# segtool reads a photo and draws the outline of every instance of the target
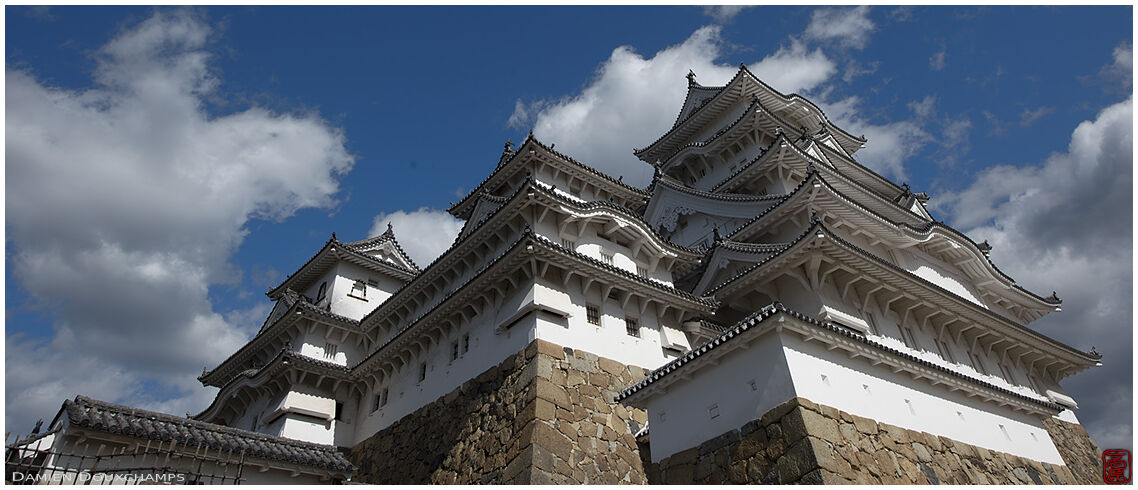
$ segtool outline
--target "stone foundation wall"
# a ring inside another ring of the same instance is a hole
[[[403,418],[351,449],[349,458],[358,469],[352,481],[368,483],[399,484],[445,483],[450,484],[497,483],[519,484],[566,483],[646,483],[646,478],[634,433],[647,422],[645,411],[627,408],[612,401],[620,389],[645,377],[645,370],[536,339],[528,347],[441,398]]]
[[[759,419],[649,466],[648,471],[650,483],[688,484],[692,483],[835,484],[1062,484],[1101,482],[1088,479],[1080,467],[1075,474],[1068,466],[1047,464],[981,448],[945,438],[879,423],[801,398],[794,398],[769,411]]]
[[[1044,419],[1044,426],[1055,443],[1064,462],[1080,482],[1101,484],[1103,472],[1101,455],[1102,451],[1091,438],[1083,426],[1053,418]]]

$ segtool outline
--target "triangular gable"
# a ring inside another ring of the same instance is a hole
[[[395,237],[391,223],[389,221],[386,231],[381,235],[360,241],[346,243],[344,244],[356,251],[385,262],[391,263],[404,268],[416,271],[420,269],[401,247]]]

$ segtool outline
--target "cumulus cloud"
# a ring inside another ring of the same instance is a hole
[[[696,73],[701,84],[714,85],[726,83],[738,70],[737,65],[716,63],[723,45],[718,26],[708,26],[696,30],[685,42],[663,49],[648,59],[627,46],[618,47],[599,68],[593,80],[577,95],[516,105],[509,122],[516,127],[519,121],[531,121],[537,138],[559,145],[557,149],[634,185],[646,185],[651,176],[650,166],[632,156],[633,148],[649,144],[672,125],[686,94],[687,86],[684,77],[690,69]],[[786,92],[806,91],[814,88],[837,72],[837,66],[818,49],[810,50],[803,42],[793,40],[757,63],[749,65],[750,69],[777,89]]]
[[[445,211],[423,207],[409,212],[403,210],[377,215],[368,234],[369,237],[377,236],[385,231],[389,222],[392,226],[397,240],[406,253],[421,267],[425,267],[446,250],[454,241],[463,227],[463,221],[456,218]]]
[[[1104,366],[1065,380],[1064,385],[1080,403],[1079,416],[1101,447],[1132,447],[1132,428],[1127,414],[1132,413],[1132,235],[1133,123],[1132,98],[1103,109],[1093,121],[1084,121],[1073,131],[1067,152],[1053,154],[1039,165],[991,167],[979,173],[972,184],[961,191],[942,194],[934,203],[951,217],[950,222],[976,240],[987,240],[993,245],[992,260],[1027,288],[1044,294],[1056,289],[1064,300],[1063,310],[1033,323],[1031,327],[1080,349],[1094,347],[1103,355]]]
[[[745,9],[751,7],[747,5],[722,5],[718,6],[704,6],[703,9],[704,14],[714,19],[717,23],[724,24],[729,23],[736,16]]]
[[[39,335],[7,334],[6,421],[18,431],[35,419],[52,415],[64,398],[80,394],[178,412],[200,410],[212,395],[193,379],[203,366],[215,364],[246,341],[259,324],[265,305],[245,311],[216,312],[208,294],[211,286],[237,282],[241,272],[228,262],[247,232],[244,225],[251,219],[283,220],[302,208],[331,207],[339,190],[338,178],[351,169],[355,159],[345,149],[345,135],[314,114],[283,114],[257,108],[226,114],[210,114],[204,101],[225,100],[205,46],[212,29],[192,11],[163,11],[121,32],[96,52],[92,87],[80,90],[54,88],[25,71],[6,70],[6,194],[9,271],[38,306],[51,313],[52,331]]]
[[[840,7],[820,8],[812,11],[811,20],[806,29],[805,34],[806,39],[830,42],[844,48],[855,49],[862,49],[868,44],[870,36],[876,28],[875,24],[868,18],[869,6],[860,6],[856,7]]]

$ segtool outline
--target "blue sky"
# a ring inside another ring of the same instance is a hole
[[[263,293],[310,257],[334,230],[341,239],[362,239],[388,221],[421,266],[450,241],[460,224],[440,212],[492,171],[505,140],[521,141],[529,129],[559,150],[636,184],[651,174],[630,155],[671,125],[682,101],[688,68],[706,85],[723,84],[742,62],[781,91],[806,95],[850,132],[870,137],[860,162],[932,196],[933,216],[996,246],[992,256],[997,266],[1037,293],[1060,292],[1065,310],[1032,326],[1079,348],[1097,347],[1107,365],[1063,382],[1084,407],[1078,414],[1104,448],[1131,446],[1132,7],[886,7],[819,9],[805,6],[709,9],[696,7],[213,7],[188,10],[139,7],[6,7],[6,11],[6,346],[8,431],[24,431],[76,393],[181,413],[202,409],[213,394],[192,379],[253,334],[270,307]]]

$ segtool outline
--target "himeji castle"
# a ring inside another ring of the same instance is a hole
[[[531,134],[517,146],[508,141],[487,177],[448,211],[465,223],[455,242],[430,264],[417,264],[401,249],[394,229],[363,241],[342,241],[335,236],[267,296],[276,304],[255,337],[198,380],[220,390],[211,405],[185,419],[82,398],[68,401],[45,429],[22,444],[66,448],[70,459],[49,452],[41,469],[75,467],[99,445],[129,454],[145,447],[154,460],[207,457],[216,468],[196,482],[240,466],[239,482],[488,483],[905,483],[1096,483],[1101,477],[1100,451],[1074,416],[1078,405],[1059,385],[1063,379],[1100,364],[1100,357],[1039,334],[1028,324],[1061,308],[1058,296],[1027,291],[989,261],[989,247],[936,220],[925,208],[930,197],[873,172],[854,157],[869,142],[834,125],[817,105],[800,96],[780,94],[742,66],[726,86],[704,86],[689,72],[686,98],[673,125],[634,154],[655,171],[650,186],[636,188],[557,151]],[[38,454],[30,449],[16,458],[32,466]]]

